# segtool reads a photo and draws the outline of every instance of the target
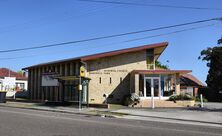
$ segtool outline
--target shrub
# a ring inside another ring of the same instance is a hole
[[[124,105],[128,106],[129,105],[134,105],[140,102],[140,100],[139,96],[134,93],[133,93],[129,95],[127,95],[125,96],[124,101]]]
[[[200,96],[196,96],[198,97],[195,97],[195,101],[200,102]],[[208,102],[208,101],[204,96],[203,98],[203,102]]]
[[[189,94],[181,94],[179,95],[172,95],[169,99],[169,101],[173,101],[182,100],[194,100],[196,99]]]
[[[29,94],[28,96],[29,92],[26,90],[22,91],[16,92],[15,96],[17,97],[15,98],[23,98],[28,99],[29,97],[28,98]]]

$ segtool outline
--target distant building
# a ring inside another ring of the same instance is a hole
[[[180,78],[181,92],[185,94],[186,93],[187,93],[193,96],[198,96],[199,92],[201,88],[206,88],[206,85],[202,83],[202,82],[192,75],[190,74],[184,74],[183,76],[182,74]]]
[[[191,70],[166,70],[156,67],[155,63],[168,45],[167,41],[162,43],[153,44],[107,52],[91,55],[68,59],[46,63],[35,65],[22,69],[28,72],[28,90],[30,90],[30,99],[37,101],[54,101],[61,102],[66,101],[75,102],[79,102],[79,85],[81,80],[81,99],[82,103],[97,104],[101,104],[105,102],[110,103],[122,103],[125,96],[133,93],[138,95],[141,99],[147,101],[151,100],[151,95],[154,94],[154,99],[164,101],[169,98],[172,94],[181,94],[181,87],[180,78],[181,76],[192,72]],[[187,85],[186,89],[189,89]]]
[[[6,68],[0,68],[0,90],[10,91],[14,90],[16,91],[20,91],[27,90],[27,77],[25,75],[18,73]]]

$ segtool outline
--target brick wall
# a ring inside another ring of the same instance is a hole
[[[102,58],[100,59],[89,61],[87,63],[87,76],[92,79],[91,80],[89,84],[89,103],[103,103],[105,99],[102,94],[107,94],[109,95],[108,102],[111,103],[121,103],[124,96],[128,94],[130,94],[130,74],[132,70],[137,70],[146,69],[146,51],[139,51],[141,52],[127,53],[115,56]]]

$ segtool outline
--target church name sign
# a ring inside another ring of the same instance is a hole
[[[125,69],[118,69],[120,70],[114,69],[109,69],[107,70],[101,70],[89,72],[89,74],[105,74],[118,73],[125,73],[129,71]]]

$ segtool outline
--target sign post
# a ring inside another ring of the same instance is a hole
[[[82,91],[81,93],[82,89],[82,77],[85,77],[85,67],[83,66],[80,67],[80,71],[79,84],[79,110],[81,110],[82,106]]]
[[[154,90],[152,86],[151,93],[151,94],[152,99],[151,97],[152,101],[151,104],[152,102],[152,109],[156,108],[155,107],[154,96]]]
[[[82,107],[81,106],[81,100],[82,102],[81,98],[81,94],[82,86],[81,81],[82,83],[81,78],[81,77],[80,75],[79,82],[79,109],[80,111]]]

